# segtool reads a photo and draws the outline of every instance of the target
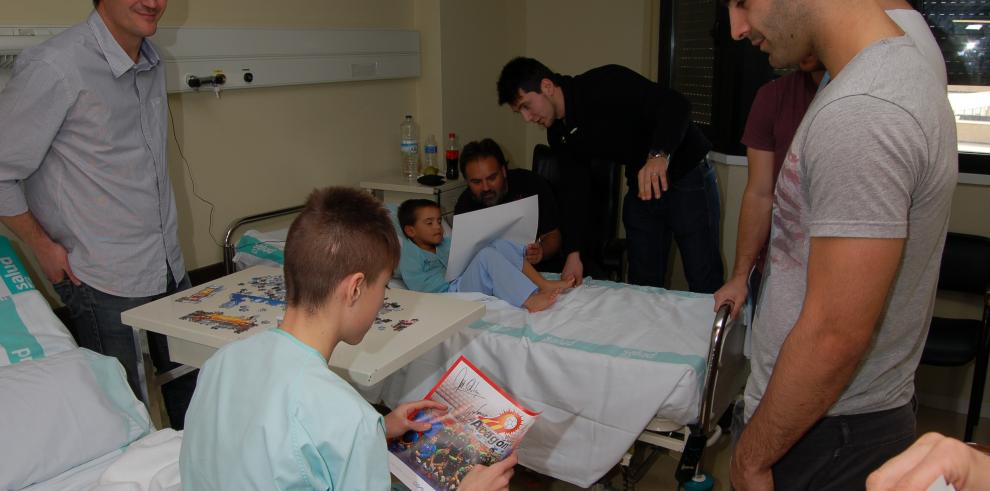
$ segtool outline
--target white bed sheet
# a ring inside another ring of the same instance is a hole
[[[616,464],[652,418],[658,416],[683,424],[697,420],[712,320],[712,296],[669,291],[587,279],[585,285],[562,296],[551,310],[533,315],[497,299],[479,294],[449,294],[485,302],[488,310],[482,320],[468,327],[384,381],[378,395],[389,406],[423,397],[456,358],[463,354],[525,405],[543,414],[527,435],[518,453],[520,462],[531,469],[587,488]]]
[[[25,488],[25,491],[172,491],[180,489],[177,472],[182,433],[168,428],[150,434],[136,441],[124,449],[119,449],[66,471],[52,478]]]
[[[22,491],[88,491],[97,483],[103,472],[113,464],[123,453],[123,449],[119,449],[91,461],[68,470],[54,477],[27,487]]]

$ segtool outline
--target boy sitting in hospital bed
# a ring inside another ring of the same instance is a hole
[[[460,276],[449,283],[445,278],[450,249],[450,239],[444,236],[439,205],[435,202],[423,199],[412,199],[402,203],[398,210],[399,224],[406,239],[403,243],[399,269],[403,280],[408,288],[415,291],[436,293],[443,292],[478,292],[498,297],[516,307],[521,307],[533,312],[544,310],[552,305],[562,290],[573,286],[573,281],[559,280],[555,281],[544,278],[524,258],[526,247],[506,240],[497,240],[477,253]]]
[[[312,192],[304,209],[291,226],[286,240],[284,269],[287,307],[282,326],[224,346],[204,364],[188,412],[179,463],[183,488],[195,490],[293,489],[368,490],[384,491],[390,488],[386,441],[410,430],[423,431],[430,429],[430,422],[414,422],[407,418],[422,408],[446,409],[432,400],[402,404],[383,418],[350,385],[327,368],[331,353],[339,342],[358,344],[367,332],[383,303],[385,287],[399,258],[400,245],[387,211],[367,193],[344,188],[330,188]],[[506,489],[517,458],[513,455],[489,467],[477,466],[466,476],[460,489]]]

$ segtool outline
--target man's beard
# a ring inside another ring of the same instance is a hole
[[[496,191],[485,191],[479,196],[479,200],[484,206],[489,207],[493,206],[498,204],[499,197],[499,193]]]

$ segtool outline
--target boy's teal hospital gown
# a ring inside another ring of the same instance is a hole
[[[347,383],[329,369],[323,356],[285,331],[274,329],[225,346],[204,364],[187,414],[180,458],[180,471],[184,489],[246,490],[258,489],[389,490],[390,484],[383,418]]]
[[[450,237],[444,237],[435,254],[424,250],[403,236],[399,270],[404,282],[410,290],[433,293],[450,292],[479,292],[500,298],[519,308],[536,291],[537,286],[522,273],[525,250],[524,246],[505,240],[496,240],[475,255],[461,276],[448,283],[445,278],[450,251]]]

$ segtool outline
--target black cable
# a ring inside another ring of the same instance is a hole
[[[174,120],[168,98],[166,97],[167,108],[172,129],[172,135],[180,156],[185,165],[192,187],[192,192],[195,197],[210,207],[208,227],[208,233],[212,241],[219,247],[223,248],[223,246],[212,233],[212,228],[215,204],[201,196],[196,189],[196,183],[188,161],[184,155],[183,151],[177,137]]]

